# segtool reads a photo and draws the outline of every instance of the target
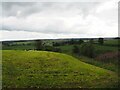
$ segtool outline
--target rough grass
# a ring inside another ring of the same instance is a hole
[[[118,62],[117,64],[118,60],[117,58],[116,60],[117,56],[116,58],[111,60],[111,62],[106,62],[106,63],[100,60],[98,60],[90,58],[83,56],[79,56],[81,57],[76,57],[78,58],[82,61],[96,66],[109,70],[113,71],[117,73],[118,73],[118,69],[119,71],[118,67],[119,69],[118,64]]]
[[[3,66],[3,88],[8,87],[6,88],[11,88],[15,87],[18,88],[30,88],[34,87],[39,88],[63,88],[100,88],[113,87],[117,87],[117,82],[118,78],[116,73],[88,64],[85,63],[71,56],[64,54],[51,52],[41,51],[30,51],[10,50],[3,50],[3,62],[2,60]]]

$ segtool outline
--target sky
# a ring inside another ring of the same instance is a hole
[[[45,2],[42,1],[40,2],[33,0],[25,2],[18,2],[18,0],[10,0],[8,3],[8,0],[3,1],[0,2],[0,41],[11,40],[19,40],[38,39],[49,39],[68,38],[84,38],[113,37],[117,37],[118,35],[118,0],[103,0],[105,1],[98,0],[90,2],[90,0],[85,1],[81,0],[75,2],[74,0],[68,0],[66,3],[65,0],[61,1],[59,0],[59,2],[51,0],[51,2],[48,2],[48,0],[45,0]]]

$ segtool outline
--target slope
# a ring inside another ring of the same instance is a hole
[[[42,88],[50,88],[54,87],[58,88],[89,88],[116,87],[117,85],[117,80],[118,78],[116,73],[97,67],[83,62],[71,56],[65,54],[52,52],[42,51],[33,51],[7,50],[3,50],[3,61],[2,59],[3,67],[3,85],[4,89],[6,87],[10,88],[14,87],[19,88],[27,88],[31,87]]]

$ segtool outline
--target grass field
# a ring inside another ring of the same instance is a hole
[[[65,54],[52,52],[42,51],[31,51],[13,50],[3,50],[3,61],[2,59],[3,67],[3,88],[7,87],[10,88],[14,87],[21,88],[25,87],[29,88],[30,87],[45,88],[49,87],[50,88],[54,87],[61,88],[102,88],[117,87],[117,83],[118,79],[117,73],[115,73],[111,71],[97,67],[96,66],[85,63],[71,56]]]
[[[101,61],[96,61],[94,57],[93,59],[83,56],[74,54],[73,51],[74,43],[73,45],[69,44],[71,45],[65,45],[55,46],[58,47],[61,49],[61,53],[65,53],[66,54],[71,55],[79,59],[79,58],[83,58],[82,61],[83,61],[90,64],[96,65],[96,66],[104,68],[110,70],[114,71],[118,71],[118,64],[114,64],[113,62],[109,63],[99,62]],[[117,42],[120,42],[116,39],[107,39],[109,40],[104,40],[104,44],[102,45],[98,44],[98,41],[96,40],[93,45],[94,45],[96,57],[102,54],[110,52],[114,52],[118,51],[118,47],[119,43]],[[11,44],[10,46],[4,45],[3,44],[3,48],[1,49],[6,50],[30,50],[35,49],[35,41],[23,41],[25,42],[20,41],[19,42],[15,42],[11,43]],[[43,42],[48,44],[49,46],[49,42],[51,44],[53,42],[62,42],[66,40],[43,40]],[[81,44],[77,45],[79,47],[82,45],[79,45]],[[110,61],[115,61],[114,59]]]
[[[105,52],[114,51],[118,50],[119,46],[118,48],[119,43],[118,43],[120,40],[105,40],[103,45],[98,44],[94,43],[94,46],[96,50],[96,53],[100,54],[101,53]],[[62,45],[64,46],[59,46],[62,50],[64,52],[68,52],[72,51],[74,45]],[[78,45],[79,47],[81,46],[79,45]],[[95,42],[97,42],[96,40]]]
[[[110,51],[114,51],[118,50],[118,46],[117,48],[118,44],[118,40],[105,40],[103,45],[95,44],[94,43],[95,50],[96,48],[96,53],[98,53],[98,54]],[[28,41],[26,42],[17,42],[15,43],[14,41],[13,45],[9,46],[7,46],[3,45],[2,48],[4,50],[22,50],[31,49],[35,49],[35,44],[34,43],[36,42],[32,41]],[[62,52],[69,53],[70,52],[71,53],[73,46],[74,45],[60,45],[62,46],[58,46],[62,49]],[[52,43],[53,41],[58,42],[63,42],[60,40],[48,40],[44,41],[43,39],[43,42],[48,43]]]
[[[23,50],[30,49],[34,49],[36,47],[32,44],[30,45],[26,45],[16,44],[17,45],[9,46],[3,46],[2,49],[5,50]]]
[[[105,45],[118,46],[118,45],[120,42],[120,40],[105,40],[104,43]]]

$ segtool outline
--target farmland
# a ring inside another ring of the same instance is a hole
[[[82,62],[79,60],[71,56],[64,54],[51,52],[43,51],[29,51],[11,50],[4,50],[3,53],[3,87],[6,88],[6,87],[9,88],[15,87],[16,88],[28,88],[32,87],[43,88],[54,88],[52,87],[61,88],[87,88],[98,88],[105,87],[103,88],[110,87],[117,87],[117,81],[118,79],[117,74],[111,71],[107,70]]]
[[[98,39],[82,39],[84,40],[78,39],[60,39],[56,40],[41,40],[36,41],[37,40],[17,41],[9,41],[3,42],[3,51],[2,49],[3,55],[3,87],[6,88],[10,88],[14,87],[19,88],[25,87],[30,88],[36,87],[37,88],[68,88],[104,88],[117,87],[118,83],[118,71],[119,67],[118,67],[119,45],[119,39],[104,39],[104,43],[102,44],[98,43]],[[38,43],[39,42],[40,49],[36,49],[36,43]]]

